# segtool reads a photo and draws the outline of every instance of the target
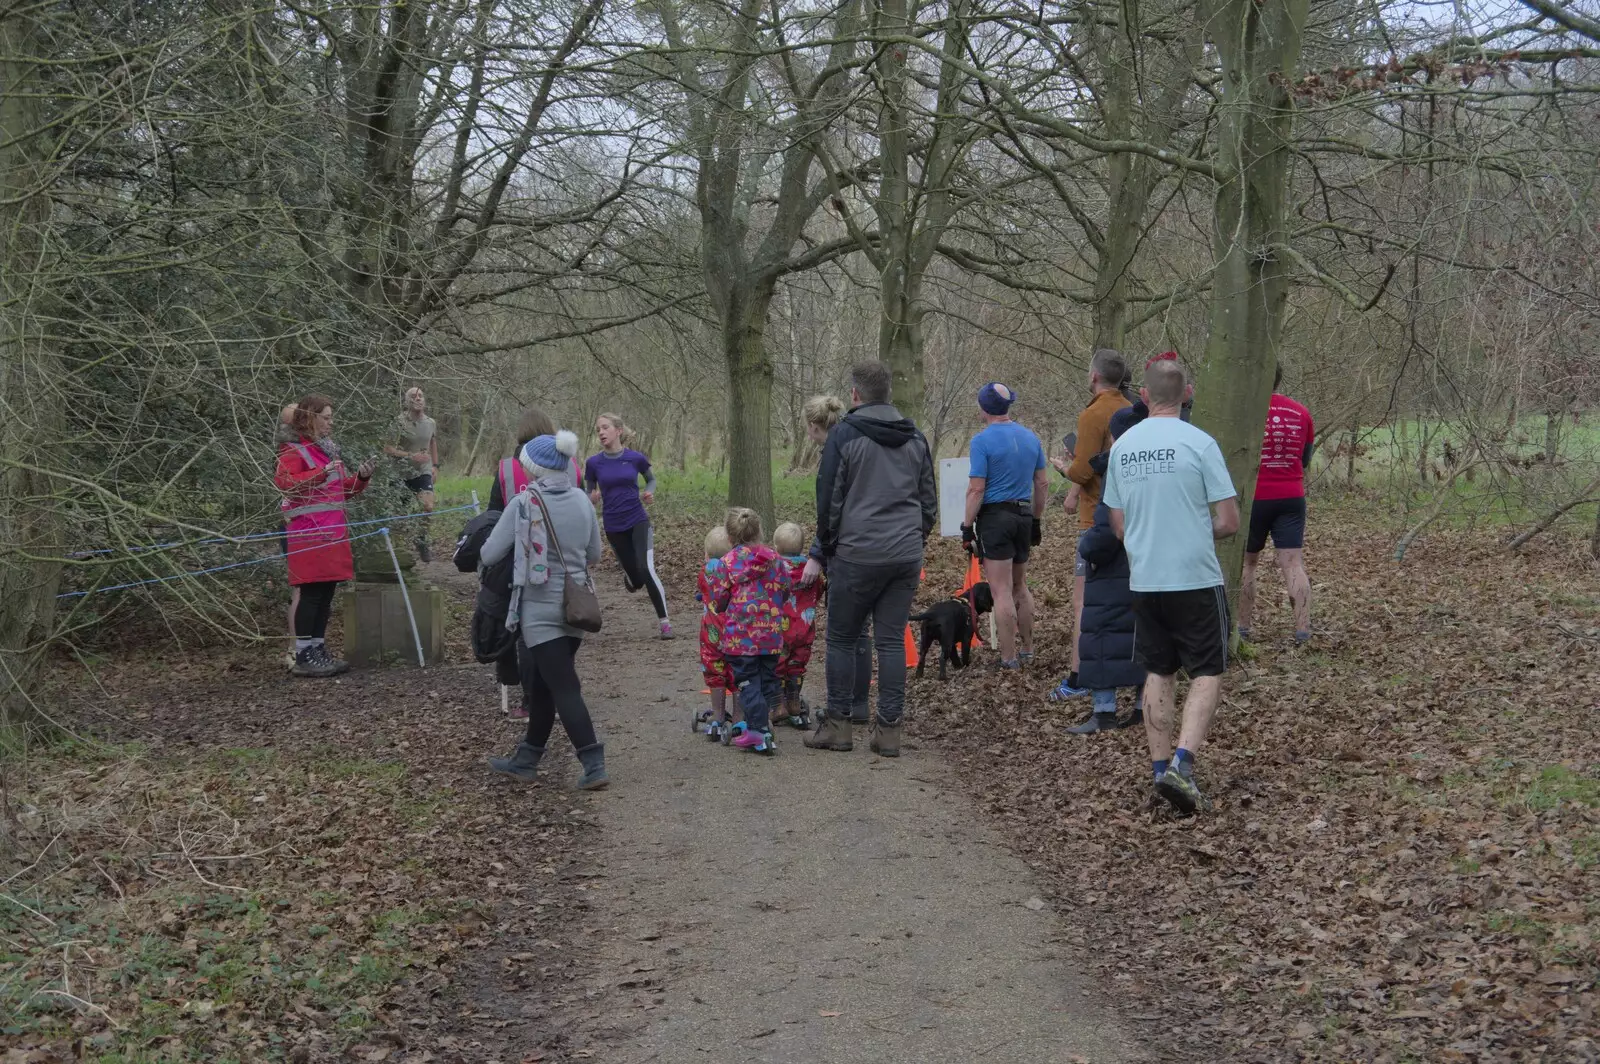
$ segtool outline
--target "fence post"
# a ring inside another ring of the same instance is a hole
[[[425,668],[425,658],[415,617],[407,586],[393,546],[389,528],[384,526],[380,531],[390,554],[405,605],[416,651],[419,668]]]
[[[482,511],[477,490],[472,488],[471,492],[472,504],[475,514],[481,514]]]

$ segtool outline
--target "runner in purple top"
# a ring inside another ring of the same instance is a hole
[[[587,459],[583,481],[594,503],[603,507],[603,529],[624,570],[624,588],[631,593],[646,589],[658,616],[661,639],[673,638],[665,600],[665,592],[654,566],[653,530],[644,506],[652,502],[656,485],[649,457],[625,446],[632,434],[619,416],[610,412],[598,415],[595,426],[602,450]],[[639,483],[642,477],[645,483],[642,492]]]

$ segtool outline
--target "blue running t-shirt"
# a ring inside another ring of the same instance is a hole
[[[991,423],[973,438],[969,449],[970,477],[986,479],[984,502],[1032,501],[1034,474],[1046,465],[1043,449],[1038,437],[1030,430],[1013,421]]]

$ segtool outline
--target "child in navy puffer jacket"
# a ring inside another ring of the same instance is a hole
[[[765,754],[775,752],[770,723],[770,710],[781,703],[781,686],[776,669],[786,641],[789,618],[786,606],[792,587],[788,568],[775,550],[761,543],[762,529],[760,517],[753,509],[737,508],[729,511],[725,524],[733,549],[723,558],[724,566],[710,586],[713,607],[723,618],[721,647],[738,690],[744,719],[734,727],[733,746]]]

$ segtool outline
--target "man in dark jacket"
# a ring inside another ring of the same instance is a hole
[[[878,655],[878,703],[871,734],[870,749],[886,757],[898,756],[906,674],[903,639],[923,563],[924,545],[937,520],[938,504],[931,451],[921,432],[890,403],[890,371],[881,362],[860,363],[852,372],[852,409],[827,435],[817,481],[817,536],[801,582],[810,583],[826,568],[828,576],[827,659],[827,706],[807,747],[848,752],[854,744],[850,716],[856,669],[855,645],[871,618]]]

